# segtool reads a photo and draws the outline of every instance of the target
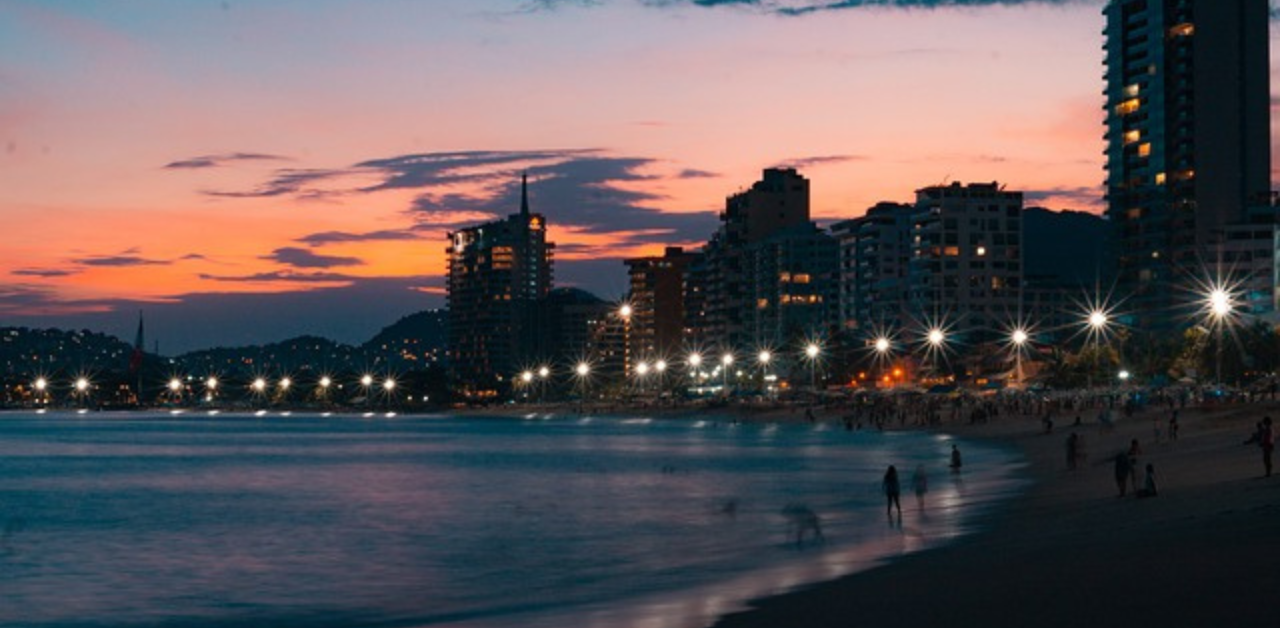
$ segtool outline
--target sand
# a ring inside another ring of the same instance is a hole
[[[720,619],[715,628],[1055,627],[1280,627],[1280,474],[1265,479],[1259,446],[1242,444],[1264,413],[1280,419],[1280,403],[1266,403],[1183,409],[1178,442],[1155,442],[1151,417],[1167,418],[1167,410],[1154,410],[1118,424],[1109,434],[1088,422],[1078,429],[1060,424],[1047,436],[1037,419],[1003,417],[983,426],[944,426],[943,430],[963,438],[996,439],[1024,451],[1034,483],[1025,495],[994,515],[983,531],[948,546],[899,557],[881,567],[751,604],[752,609]],[[1136,437],[1144,450],[1139,464],[1154,463],[1160,480],[1160,496],[1151,499],[1117,498],[1112,461]],[[1089,459],[1073,472],[1066,469],[1065,438],[1074,429],[1084,436]]]

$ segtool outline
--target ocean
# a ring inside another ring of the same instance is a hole
[[[255,415],[138,413],[14,413],[0,414],[0,625],[8,627],[273,627],[646,628],[700,628],[754,598],[835,577],[972,532],[999,505],[1024,487],[1018,454],[986,443],[959,442],[966,463],[960,475],[947,471],[950,437],[920,432],[847,431],[829,424],[735,424],[722,417],[671,419],[531,415],[520,417]],[[880,479],[892,463],[903,478],[902,522],[886,518]],[[795,512],[815,514],[824,540],[794,539]],[[930,482],[922,509],[911,490],[913,472],[922,465]]]

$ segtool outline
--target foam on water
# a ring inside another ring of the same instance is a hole
[[[949,438],[921,433],[846,432],[823,425],[735,425],[713,415],[687,421],[532,415],[520,419],[389,416],[146,414],[0,414],[0,626],[337,626],[593,627],[700,627],[751,598],[830,578],[964,534],[984,511],[1019,489],[1016,455],[988,445],[964,442],[965,472],[957,477],[946,470]],[[819,515],[826,543],[795,545],[784,509],[800,504]],[[903,485],[903,524],[889,526],[879,483],[888,463],[898,465]],[[931,482],[925,508],[917,510],[909,479],[917,465],[925,465]]]

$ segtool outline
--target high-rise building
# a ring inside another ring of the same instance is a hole
[[[549,348],[544,346],[545,300],[552,284],[552,256],[554,244],[546,241],[546,220],[541,214],[530,213],[527,178],[522,178],[520,212],[505,219],[449,233],[448,264],[449,352],[451,373],[457,388],[463,395],[482,398],[495,396],[509,387],[511,379],[520,371],[547,359]]]
[[[685,251],[680,247],[668,247],[662,256],[625,259],[630,279],[630,328],[628,338],[628,353],[636,360],[671,359],[679,353],[685,343],[685,288],[689,265],[696,259],[697,254]]]
[[[1107,216],[1112,224],[1117,289],[1139,328],[1162,329],[1184,320],[1196,281],[1231,269],[1218,267],[1227,232],[1235,225],[1275,223],[1269,198],[1270,164],[1269,8],[1267,0],[1110,0],[1106,6],[1106,68]]]
[[[810,222],[809,181],[791,168],[769,168],[751,188],[728,197],[719,228],[702,251],[704,258],[690,268],[689,298],[693,343],[705,349],[748,351],[758,347],[779,346],[792,340],[791,336],[824,334],[835,309],[836,242]]]
[[[839,238],[841,251],[840,288],[841,325],[846,332],[872,332],[878,329],[898,329],[910,323],[908,308],[908,264],[912,254],[911,245],[912,227],[916,209],[913,205],[883,202],[871,208],[861,217],[841,222],[832,226],[832,231]]]
[[[910,311],[922,322],[952,325],[970,344],[1002,338],[1011,323],[1024,315],[1021,309],[1022,267],[1022,193],[1004,190],[998,183],[961,185],[957,182],[947,186],[934,186],[918,190],[912,237],[913,254],[909,264],[909,289]]]

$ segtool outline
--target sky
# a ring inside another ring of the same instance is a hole
[[[663,246],[698,247],[715,230],[725,197],[749,186],[767,166],[794,166],[811,180],[813,217],[824,223],[858,216],[879,200],[912,201],[915,189],[945,182],[998,181],[1026,194],[1028,205],[1101,212],[1102,172],[1102,0],[119,0],[0,0],[0,325],[92,329],[132,340],[140,311],[162,353],[275,341],[310,333],[358,344],[405,314],[443,305],[447,232],[517,212],[520,173],[529,173],[531,208],[547,216],[556,250],[555,282],[618,300],[626,289],[624,258],[661,253]]]

